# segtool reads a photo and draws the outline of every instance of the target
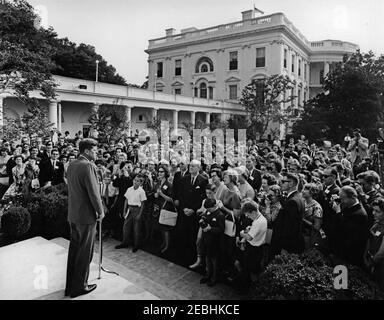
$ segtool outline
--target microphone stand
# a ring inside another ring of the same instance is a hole
[[[102,242],[102,219],[100,219],[99,224],[99,268],[98,266],[99,274],[98,279],[101,279],[101,271],[105,271],[103,272],[114,274],[118,276],[119,275],[117,272],[106,269],[102,266],[103,245]],[[99,184],[100,192],[100,197],[102,194],[102,183],[100,180]],[[104,205],[104,202],[103,203]]]

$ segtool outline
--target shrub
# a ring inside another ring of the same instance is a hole
[[[39,193],[40,197],[40,209],[42,213],[43,219],[43,229],[42,234],[45,238],[50,239],[57,237],[62,237],[69,238],[69,226],[67,221],[68,205],[68,198],[67,194],[68,192],[66,186],[56,186],[43,191]]]
[[[262,299],[273,300],[277,299],[292,300],[317,300],[364,299],[384,299],[384,295],[380,290],[376,283],[373,282],[369,275],[359,268],[345,264],[348,270],[348,290],[336,290],[333,286],[333,268],[332,261],[315,249],[300,255],[292,254],[283,254],[278,256],[271,262],[260,276],[256,284],[253,294],[255,299]]]
[[[31,225],[31,218],[30,214],[26,208],[19,206],[13,206],[11,205],[4,213],[1,220],[2,231],[7,235],[15,239],[21,238],[25,234],[27,233]]]

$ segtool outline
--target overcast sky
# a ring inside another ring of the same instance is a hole
[[[60,37],[66,37],[77,43],[85,43],[95,46],[98,53],[102,55],[108,62],[116,67],[117,71],[131,83],[143,84],[147,75],[147,55],[144,51],[148,45],[148,40],[165,36],[165,29],[173,27],[178,31],[190,27],[204,28],[220,24],[224,24],[241,20],[241,12],[253,8],[253,3],[267,15],[277,12],[283,12],[288,18],[303,34],[310,41],[329,39],[348,41],[358,44],[363,51],[373,50],[377,54],[384,53],[384,29],[382,25],[384,14],[384,0],[237,0],[79,0],[28,0],[31,4],[42,12],[43,23],[53,27]]]

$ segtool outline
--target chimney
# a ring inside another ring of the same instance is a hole
[[[176,31],[174,28],[170,28],[165,30],[166,32],[166,37],[170,37],[174,35],[175,35]]]
[[[243,22],[245,20],[253,19],[255,17],[254,12],[254,10],[250,10],[246,11],[243,11],[242,14],[242,18]]]

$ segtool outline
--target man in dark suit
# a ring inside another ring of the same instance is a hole
[[[41,150],[38,155],[42,162],[47,161],[50,159],[53,148],[53,143],[54,142],[50,141],[46,143],[44,150]]]
[[[260,188],[262,183],[262,179],[260,170],[256,169],[255,166],[255,156],[251,155],[248,155],[246,159],[246,167],[249,172],[249,175],[247,180],[248,182],[252,187],[255,191],[255,196],[260,190]]]
[[[198,160],[192,160],[189,169],[190,175],[185,175],[181,183],[183,190],[179,200],[180,208],[179,220],[182,238],[182,253],[185,254],[185,262],[190,264],[196,260],[196,242],[199,225],[198,224],[198,216],[196,212],[202,206],[202,201],[206,198],[205,189],[208,181],[204,176],[199,173],[201,164]]]
[[[332,246],[334,234],[334,221],[335,213],[332,207],[332,198],[339,195],[340,188],[337,186],[336,182],[338,178],[338,173],[335,167],[327,167],[324,171],[322,175],[323,181],[323,191],[320,192],[318,196],[318,203],[322,206],[323,210],[323,216],[322,227],[327,237],[327,243],[330,246],[326,249],[333,250]]]
[[[186,158],[183,156],[180,160],[179,165],[180,171],[177,171],[174,176],[173,183],[173,185],[175,204],[178,208],[180,204],[180,199],[184,198],[183,197],[183,192],[185,192],[185,186],[182,181],[183,181],[184,177],[185,177],[189,176],[189,180],[190,178],[190,173],[188,169],[188,162]],[[187,186],[189,182],[187,179],[184,181],[188,181]]]
[[[64,167],[63,163],[59,159],[59,153],[58,149],[53,149],[51,153],[51,157],[47,160],[42,160],[39,165],[40,170],[39,175],[39,179],[41,187],[52,185],[52,186],[60,184],[65,182],[64,179]]]
[[[96,284],[88,285],[89,266],[93,256],[93,248],[96,231],[96,221],[104,218],[104,212],[97,177],[97,171],[96,166],[91,162],[96,159],[97,153],[97,142],[92,139],[85,139],[80,141],[79,148],[81,153],[77,160],[70,163],[67,174],[68,184],[68,220],[70,224],[71,233],[70,244],[68,253],[67,274],[65,294],[67,296],[76,297],[91,292],[96,288]]]
[[[271,246],[272,256],[280,254],[283,249],[290,253],[301,253],[304,249],[304,240],[302,232],[302,221],[305,211],[305,205],[301,195],[298,190],[299,178],[296,174],[290,173],[286,173],[281,181],[281,185],[282,191],[287,193],[287,199],[283,202],[282,207],[276,219],[271,242]]]
[[[333,207],[336,213],[336,216],[334,220],[335,226],[335,242],[336,254],[350,263],[360,267],[364,267],[364,259],[363,259],[369,235],[369,230],[367,213],[361,203],[359,202],[356,190],[350,186],[343,186],[339,193],[341,204],[334,202]]]

